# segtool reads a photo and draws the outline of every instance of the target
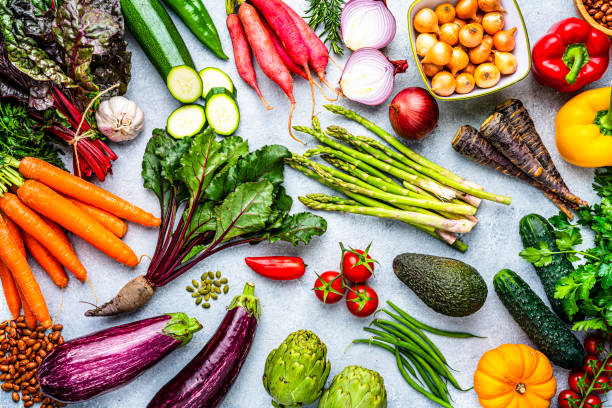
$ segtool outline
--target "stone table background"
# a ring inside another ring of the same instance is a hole
[[[423,141],[410,145],[419,153],[469,179],[484,185],[489,191],[511,196],[513,201],[510,207],[484,201],[478,212],[480,223],[465,239],[471,248],[463,255],[404,223],[347,214],[319,213],[328,220],[328,232],[305,247],[295,248],[288,244],[237,247],[212,257],[159,291],[145,308],[131,315],[114,318],[85,318],[83,314],[95,300],[88,287],[72,278],[65,292],[60,322],[64,324],[64,338],[69,339],[100,329],[168,312],[183,311],[198,318],[205,326],[187,346],[178,350],[126,387],[88,402],[73,406],[77,408],[145,407],[157,390],[178,372],[207,342],[224,316],[224,306],[240,291],[247,280],[254,281],[264,309],[253,346],[239,376],[221,406],[225,408],[268,407],[271,403],[261,381],[266,355],[290,333],[301,328],[315,331],[327,345],[332,368],[329,381],[347,365],[358,364],[378,371],[384,376],[390,408],[406,406],[421,408],[437,406],[410,388],[401,377],[390,354],[361,345],[346,349],[351,340],[366,336],[362,329],[371,320],[352,317],[342,303],[324,307],[311,292],[316,273],[339,268],[339,241],[360,248],[373,241],[371,252],[380,263],[371,284],[381,297],[381,305],[390,298],[414,316],[435,326],[472,332],[488,338],[463,340],[432,337],[458,372],[456,376],[462,386],[469,389],[478,360],[485,351],[505,343],[531,343],[504,308],[492,288],[492,277],[499,269],[507,267],[519,272],[542,298],[544,292],[531,266],[518,257],[518,252],[522,249],[518,233],[518,220],[531,211],[549,216],[558,212],[555,206],[533,187],[474,163],[457,154],[450,146],[451,137],[462,124],[479,126],[495,105],[510,97],[523,99],[560,172],[576,194],[591,202],[596,197],[591,188],[593,170],[574,167],[560,159],[554,145],[554,118],[557,111],[571,97],[541,86],[530,76],[518,84],[496,94],[464,102],[441,103],[439,127]],[[395,277],[391,267],[394,256],[406,251],[454,257],[478,268],[489,286],[489,296],[482,310],[466,318],[451,318],[433,312]],[[143,151],[153,129],[165,126],[167,116],[178,106],[134,39],[127,35],[133,57],[132,79],[127,95],[143,108],[146,116],[146,126],[141,136],[131,143],[112,146],[119,156],[104,187],[155,213],[159,211],[156,197],[142,187],[140,172]],[[305,147],[292,140],[287,133],[288,102],[280,90],[258,70],[257,74],[263,94],[275,110],[265,111],[254,93],[238,76],[233,61],[220,61],[207,51],[177,18],[173,16],[199,69],[209,66],[219,67],[230,75],[238,88],[241,122],[237,134],[248,139],[252,150],[267,144],[280,143],[299,153],[316,145],[311,137],[302,136],[309,144]],[[72,242],[85,265],[100,302],[110,299],[132,277],[146,272],[148,260],[133,270],[117,264],[74,236]],[[306,276],[297,281],[281,283],[260,278],[245,266],[244,256],[300,255],[308,265]],[[576,14],[572,0],[537,1],[519,0],[532,44],[542,36],[554,22]],[[397,36],[384,52],[393,59],[407,58],[410,65],[408,73],[397,76],[395,93],[406,87],[421,85],[408,40],[406,17],[411,1],[388,0],[398,24]],[[196,307],[184,288],[191,280],[207,270],[221,270],[230,280],[231,292],[207,310]],[[157,235],[155,231],[130,224],[125,241],[139,254],[152,255]],[[287,168],[285,185],[291,196],[326,191],[325,187]],[[296,79],[295,93],[298,102],[293,124],[308,124],[311,107],[308,83]],[[222,1],[206,1],[207,6],[219,30],[226,52],[232,54]],[[61,293],[40,270],[35,270],[53,315],[59,308]],[[390,129],[385,107],[369,108],[344,100],[342,104],[359,111],[386,129]],[[321,106],[325,100],[317,96],[322,125],[340,124],[359,134],[365,134],[366,130],[326,112]],[[453,391],[454,406],[462,408],[478,407],[474,391],[463,393]],[[566,388],[567,370],[555,368],[559,391]],[[331,84],[338,80],[340,72],[330,63],[327,74]],[[288,3],[301,13],[307,6],[306,0],[292,0]],[[9,393],[1,392],[0,407],[13,406]],[[606,86],[612,78],[609,71],[605,78],[589,87]],[[0,320],[10,317],[3,300],[0,304]],[[295,199],[293,211],[303,211],[304,207]]]

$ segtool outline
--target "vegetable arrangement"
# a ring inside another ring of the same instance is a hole
[[[270,145],[249,153],[247,141],[235,135],[218,141],[211,128],[193,137],[174,139],[158,128],[148,143],[143,161],[142,173],[145,186],[154,192],[160,202],[162,218],[157,246],[146,275],[141,275],[127,283],[115,298],[103,305],[87,312],[86,316],[107,316],[136,310],[147,303],[157,288],[166,285],[208,257],[220,251],[242,244],[268,241],[272,243],[281,240],[297,245],[301,242],[308,244],[313,237],[324,233],[327,226],[325,220],[310,213],[288,214],[293,200],[286,194],[283,185],[284,159],[291,157],[289,151],[282,146]]]
[[[394,320],[381,319],[377,318],[371,323],[378,328],[365,327],[363,330],[374,335],[368,339],[356,339],[353,343],[366,344],[387,350],[395,355],[398,370],[408,385],[435,403],[443,407],[452,408],[447,382],[457,390],[463,391],[450,371],[447,361],[439,349],[429,338],[424,331],[451,338],[462,338],[477,337],[467,333],[451,332],[433,328],[415,319],[390,301],[387,302],[392,310],[380,309]]]
[[[69,0],[58,2],[15,2],[4,0],[0,8],[0,32],[2,36],[0,43],[0,98],[13,100],[26,107],[30,116],[38,123],[36,127],[65,142],[73,151],[73,173],[86,178],[94,175],[102,182],[111,170],[111,162],[117,159],[115,153],[105,144],[92,119],[89,104],[95,104],[100,92],[124,94],[130,79],[131,55],[123,38],[124,28],[118,0],[85,4],[78,0]]]
[[[325,132],[321,129],[317,118],[313,116],[313,128],[298,126],[296,130],[309,134],[327,146],[309,150],[304,156],[294,155],[285,160],[290,166],[329,187],[346,195],[349,199],[321,194],[311,194],[298,199],[311,209],[345,212],[400,220],[414,226],[461,251],[467,250],[467,245],[460,241],[455,234],[469,232],[479,220],[474,216],[482,198],[509,205],[511,198],[485,192],[483,188],[458,176],[412,151],[393,136],[355,112],[339,106],[325,105],[325,109],[355,121],[374,133],[393,147],[393,149],[374,139],[354,136],[339,126],[330,126]],[[336,168],[324,166],[309,159],[318,154]],[[345,145],[333,139],[345,142],[352,147]],[[401,185],[393,179],[401,180]]]
[[[19,161],[9,157],[4,157],[5,164],[0,170],[0,241],[0,262],[3,266],[0,276],[9,309],[15,318],[19,314],[21,306],[26,310],[31,310],[33,317],[28,323],[30,328],[35,327],[38,320],[45,328],[51,327],[51,320],[45,300],[28,264],[21,231],[24,232],[28,249],[58,286],[65,287],[67,279],[62,266],[69,270],[81,281],[87,280],[87,271],[79,260],[63,231],[62,227],[80,237],[110,257],[129,266],[136,266],[139,260],[134,253],[113,231],[117,232],[110,224],[120,227],[123,235],[127,227],[120,217],[147,226],[159,226],[160,220],[130,203],[92,184],[39,159],[27,157]],[[8,189],[14,189],[17,194],[9,193]]]
[[[449,3],[444,3],[437,6],[435,10],[425,7],[415,14],[412,25],[419,34],[415,42],[417,54],[422,57],[421,64],[422,71],[431,79],[431,88],[437,95],[445,97],[455,94],[469,94],[476,87],[487,89],[497,85],[503,75],[513,75],[518,67],[518,60],[514,54],[516,27],[505,30],[505,11],[499,1],[493,2],[470,0],[460,0],[455,7]]]
[[[510,99],[496,107],[495,111],[482,125],[479,131],[469,125],[461,127],[453,138],[452,145],[455,150],[468,158],[506,174],[528,182],[539,189],[558,207],[569,217],[573,218],[572,211],[587,203],[571,193],[556,168],[549,153],[541,139],[526,108],[520,100]]]

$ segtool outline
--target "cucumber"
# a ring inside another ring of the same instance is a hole
[[[201,105],[185,105],[173,111],[167,121],[167,131],[172,137],[177,138],[190,137],[200,132],[206,126],[206,117],[204,109]]]
[[[179,101],[183,103],[192,103],[199,99],[202,94],[202,81],[196,70],[186,65],[183,65],[172,68],[167,78],[167,86],[171,94]]]
[[[505,269],[497,273],[494,278],[494,287],[500,299],[514,319],[538,348],[555,364],[566,369],[580,369],[586,360],[586,354],[582,345],[569,328],[554,314],[528,285],[524,280],[511,270]]]
[[[207,67],[199,72],[203,85],[203,90],[202,97],[206,97],[212,88],[221,87],[227,89],[231,94],[232,92],[234,99],[236,96],[236,89],[232,81],[228,75],[224,72],[217,68],[213,67]]]
[[[238,127],[240,119],[240,115],[238,107],[232,93],[225,88],[217,87],[211,89],[206,96],[206,116],[211,127],[217,134],[226,136],[234,133]]]
[[[167,12],[158,0],[121,0],[122,11],[129,29],[141,46],[148,58],[165,81],[173,67],[184,65],[194,68],[193,60],[182,38]]]
[[[552,255],[552,262],[550,265],[538,267],[534,266],[537,273],[544,288],[545,292],[554,312],[566,322],[570,321],[568,316],[563,307],[562,299],[555,299],[555,290],[558,280],[570,274],[574,269],[572,263],[568,261],[565,254]],[[556,241],[553,227],[545,218],[537,214],[529,214],[522,218],[519,225],[519,230],[522,241],[525,248],[532,247],[537,247],[538,243],[543,242],[547,244],[549,249],[554,252],[559,251]],[[583,320],[579,318],[576,320]]]

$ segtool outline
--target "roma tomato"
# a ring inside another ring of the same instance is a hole
[[[378,307],[379,301],[377,293],[370,287],[366,284],[357,284],[354,288],[350,289],[346,299],[346,304],[349,311],[354,315],[358,317],[367,317],[374,313]]]
[[[580,394],[584,395],[588,389],[590,385],[591,381],[590,377],[587,376],[585,372],[581,371],[574,371],[569,374],[568,380],[568,384],[571,390]]]
[[[597,357],[589,355],[586,360],[582,368],[582,371],[586,372],[589,376],[594,377],[597,373],[601,367],[602,363],[599,361]]]
[[[607,376],[602,374],[598,376],[594,383],[593,387],[593,391],[599,394],[606,394],[610,389],[611,385],[610,378]]]
[[[371,244],[367,247],[365,251],[351,248],[347,250],[341,242],[340,244],[342,251],[342,259],[341,270],[345,279],[353,283],[364,283],[371,277],[374,271],[374,265],[376,261],[372,259],[368,253],[370,248]]]
[[[346,292],[346,287],[344,284],[341,274],[335,271],[327,271],[320,275],[319,274],[314,286],[314,290],[316,295],[320,301],[326,304],[331,304],[336,303],[341,300]]]
[[[558,403],[560,408],[570,408],[574,406],[580,402],[580,398],[578,394],[575,392],[571,390],[563,390],[565,391],[561,391],[558,397]],[[575,405],[570,405],[570,401],[574,401]]]
[[[583,407],[586,408],[600,408],[602,403],[601,399],[597,396],[593,394],[591,394],[585,398],[585,403]]]
[[[586,337],[584,341],[584,345],[586,350],[589,355],[599,356],[604,349],[605,342],[600,336],[592,334]]]

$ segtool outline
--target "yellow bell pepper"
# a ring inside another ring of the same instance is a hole
[[[576,96],[566,103],[559,111],[556,117],[556,144],[559,152],[565,160],[575,165],[585,167],[599,167],[612,165],[612,87],[607,87],[586,91]]]

